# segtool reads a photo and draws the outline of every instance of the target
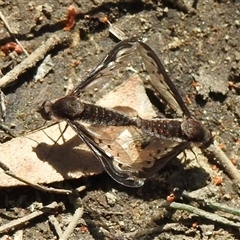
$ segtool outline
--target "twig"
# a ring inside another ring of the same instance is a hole
[[[0,109],[2,117],[1,115],[0,118],[2,118],[4,120],[6,116],[6,109],[5,100],[5,96],[3,92],[1,90],[0,88],[0,105],[1,109]]]
[[[17,230],[14,234],[14,239],[12,240],[22,240],[23,238],[23,230]],[[1,240],[3,240],[2,237]]]
[[[6,133],[15,138],[16,137],[18,137],[18,134],[14,132],[11,128],[8,127],[10,126],[8,126],[2,122],[0,122],[0,130],[4,131]]]
[[[80,197],[75,200],[75,204],[74,204],[76,208],[75,214],[74,215],[71,221],[64,232],[60,238],[60,240],[67,240],[70,236],[74,229],[77,225],[79,221],[80,218],[82,218],[83,212],[83,208],[81,199]]]
[[[30,220],[39,216],[50,211],[55,208],[59,207],[60,205],[56,202],[54,202],[50,204],[37,211],[30,214],[21,218],[19,218],[8,223],[4,225],[0,226],[0,233],[4,232],[12,228],[16,227],[25,223],[26,222],[30,221]]]
[[[209,206],[211,208],[215,210],[220,210],[220,211],[235,215],[240,216],[240,210],[238,208],[230,207],[226,205],[215,202],[212,202],[204,199],[204,196],[201,196],[201,199],[194,197],[191,192],[183,191],[182,194],[183,197],[187,198],[187,199],[192,201],[192,200],[200,202],[205,206]]]
[[[58,237],[59,239],[62,235],[62,231],[60,226],[56,218],[52,215],[48,217],[48,218],[50,222],[54,227],[56,231],[57,235],[58,233]]]
[[[240,228],[240,223],[236,223],[227,219],[216,214],[205,211],[196,207],[195,207],[185,204],[174,202],[170,203],[166,202],[162,204],[161,207],[169,207],[174,209],[183,210],[194,214],[210,220],[216,222],[234,227]]]
[[[117,27],[112,25],[110,21],[107,20],[107,22],[109,26],[109,32],[114,35],[117,39],[121,41],[127,38],[127,37],[124,32],[123,32],[118,28]]]
[[[25,179],[14,174],[4,163],[0,161],[0,168],[1,168],[5,171],[3,172],[9,176],[13,177],[13,178],[18,180],[32,187],[42,191],[47,192],[61,194],[65,194],[69,195],[74,193],[77,190],[71,191],[73,190],[58,189],[50,187],[46,187],[38,184],[32,183]],[[78,188],[78,191],[82,191],[87,188],[84,186],[80,187],[82,188]]]
[[[178,231],[180,231],[179,228],[182,228],[182,232],[184,232],[188,229],[182,225],[181,225],[178,223],[170,223],[168,224],[159,226],[147,229],[143,229],[139,230],[136,231],[131,233],[127,233],[126,236],[131,239],[137,239],[142,236],[149,236],[151,234],[164,232],[171,231],[176,228],[178,228]]]
[[[17,43],[19,45],[20,45],[23,50],[24,53],[28,56],[29,56],[28,52],[26,50],[22,45],[20,41],[15,37],[15,35],[12,30],[5,17],[1,11],[0,12],[0,17],[4,23],[11,36],[12,36]]]
[[[214,202],[205,201],[207,202],[205,203],[213,209],[216,210],[220,210],[224,212],[240,216],[240,212],[239,208],[235,208],[227,206],[228,205],[221,204]]]
[[[71,41],[70,34],[66,32],[58,35],[54,35],[51,37],[44,43],[32,53],[25,59],[13,69],[0,79],[0,88],[4,87],[8,84],[12,83],[13,82],[23,73],[27,70],[35,66],[38,61],[42,60],[47,53],[58,45],[66,44],[70,44]]]
[[[239,184],[240,182],[240,173],[237,169],[233,164],[231,161],[221,149],[219,146],[219,143],[216,141],[214,141],[214,144],[210,145],[206,150],[212,153],[220,163],[223,168],[234,181]]]

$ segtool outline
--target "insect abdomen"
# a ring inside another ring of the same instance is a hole
[[[137,120],[137,127],[141,129],[142,131],[147,133],[154,137],[168,139],[182,140],[186,140],[186,139],[183,134],[181,128],[182,121],[180,120],[166,119],[150,120],[146,120],[139,118]]]
[[[133,125],[133,121],[132,118],[125,114],[117,111],[92,104],[83,102],[84,109],[82,113],[78,116],[80,120],[86,121],[95,124],[103,125],[108,126],[128,126]]]

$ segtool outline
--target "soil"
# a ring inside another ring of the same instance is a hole
[[[60,46],[51,51],[54,63],[52,70],[42,80],[33,81],[37,66],[20,75],[17,82],[2,89],[5,95],[6,109],[5,123],[20,135],[30,132],[42,126],[44,122],[36,111],[39,105],[47,99],[55,99],[65,95],[67,87],[71,84],[76,85],[118,42],[115,36],[110,34],[107,25],[99,21],[99,14],[104,13],[113,25],[119,28],[129,37],[140,37],[147,40],[147,44],[155,50],[179,91],[187,96],[189,109],[195,117],[203,122],[221,144],[229,158],[236,160],[239,170],[240,142],[239,134],[240,100],[239,96],[240,72],[240,2],[236,0],[183,1],[95,1],[81,0],[73,4],[78,11],[75,26],[69,32],[73,40],[72,46]],[[239,208],[240,200],[233,183],[220,167],[219,172],[223,178],[223,182],[217,186],[210,181],[210,176],[202,173],[200,168],[187,167],[187,163],[180,164],[177,159],[171,162],[160,173],[146,181],[144,187],[133,189],[125,187],[115,182],[106,174],[75,180],[61,182],[57,187],[74,189],[82,185],[87,185],[86,190],[80,193],[84,213],[69,239],[217,239],[240,239],[239,229],[180,210],[176,210],[159,207],[175,188],[196,192],[197,197],[233,207]],[[0,10],[8,21],[15,35],[25,48],[30,53],[53,35],[63,30],[68,7],[73,3],[71,1],[18,1],[0,1]],[[39,205],[44,206],[53,202],[63,203],[64,207],[55,210],[54,214],[63,229],[68,225],[74,212],[74,208],[68,196],[41,192],[30,187],[0,188],[0,226],[28,214]],[[49,220],[50,213],[46,213],[41,216],[1,234],[2,239],[13,239],[19,232],[23,239],[58,239],[56,232]],[[4,75],[25,58],[25,54],[12,53],[0,56],[1,75]],[[0,46],[14,41],[2,22]],[[2,142],[11,139],[7,134],[1,133]],[[182,198],[178,201],[188,204],[192,204],[191,200]],[[88,95],[86,99],[95,100],[101,96]],[[214,211],[205,206],[194,204],[210,212]],[[218,165],[210,157],[208,165]],[[236,215],[233,221],[238,221]],[[206,194],[210,190],[211,194]]]

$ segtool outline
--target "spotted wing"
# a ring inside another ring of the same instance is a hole
[[[141,42],[137,42],[137,50],[140,55],[141,56],[143,61],[146,68],[146,70],[150,77],[150,81],[152,85],[155,89],[160,98],[173,109],[174,109],[177,114],[180,115],[184,115],[188,117],[190,116],[190,113],[184,102],[181,97],[178,91],[166,72],[160,60],[153,50],[147,45],[145,43]]]
[[[139,169],[139,172],[137,176],[143,178],[147,178],[152,176],[155,174],[162,168],[172,159],[174,158],[190,145],[190,143],[188,142],[180,142],[169,140],[163,139],[153,138],[149,141],[145,143],[145,147],[143,141],[142,146],[143,147],[139,148],[139,157],[134,163],[132,167],[135,169]]]
[[[170,160],[175,157],[187,147],[189,146],[189,142],[177,142],[172,140],[158,139],[150,140],[147,145],[142,144],[138,149],[138,157],[136,158],[129,154],[123,146],[115,140],[108,144],[99,136],[94,136],[93,132],[86,128],[78,122],[69,122],[69,125],[76,131],[79,136],[89,147],[100,161],[110,176],[118,182],[124,185],[134,187],[140,186],[142,183],[138,177],[143,178],[151,176],[164,166]],[[73,90],[71,94],[79,95],[83,92],[95,86],[100,86],[113,78],[117,73],[125,69],[128,65],[138,55],[142,60],[150,77],[150,81],[160,98],[180,115],[191,116],[188,110],[176,88],[168,76],[159,59],[152,49],[144,43],[133,40],[126,40],[117,44],[91,73],[81,81],[77,87]],[[137,142],[132,139],[132,144],[137,146]],[[125,141],[130,145],[131,141]]]
[[[133,43],[129,41],[122,41],[113,48],[95,68],[76,86],[70,94],[76,95],[80,95],[81,93],[85,91],[89,91],[89,89],[100,88],[100,89],[106,87],[106,85],[111,84],[114,78],[120,71],[124,69],[125,70],[128,65],[129,61],[136,52],[135,45],[131,44]],[[125,80],[121,80],[119,83],[123,82]]]
[[[133,127],[126,128],[124,127],[99,127],[90,126],[86,127],[77,121],[68,121],[68,123],[76,132],[80,138],[91,150],[96,157],[101,163],[106,171],[113,179],[119,183],[129,187],[139,187],[143,185],[145,178],[151,177],[156,173],[170,160],[175,157],[190,144],[188,143],[182,143],[160,139],[152,138]]]
[[[102,88],[106,87],[106,85],[111,84],[111,82],[118,73],[122,71],[125,71],[128,66],[137,59],[141,58],[146,68],[146,70],[150,77],[151,84],[156,91],[158,96],[180,116],[184,115],[187,117],[191,116],[189,111],[176,88],[166,72],[160,60],[153,50],[146,44],[140,41],[134,39],[132,40],[126,40],[122,41],[113,48],[106,56],[73,90],[71,94],[79,95],[83,92],[88,90],[88,89],[97,87]],[[118,82],[120,83],[126,80],[126,76],[125,79],[122,79]]]
[[[110,138],[106,132],[102,132],[98,129],[98,133],[93,131],[93,128],[89,127],[87,128],[83,125],[77,121],[72,121],[66,120],[67,122],[73,129],[78,135],[83,142],[88,146],[96,157],[101,163],[106,171],[113,179],[119,183],[129,187],[141,187],[144,183],[144,179],[140,179],[131,167],[126,165],[125,169],[119,168],[119,163],[120,159],[130,163],[132,158],[128,155],[125,151],[115,140]],[[105,144],[105,150],[103,147]]]
[[[120,146],[122,151],[116,151],[116,146],[108,144],[106,141],[102,140],[102,146],[106,151],[113,150],[113,155],[117,155],[118,159],[115,164],[117,164],[119,169],[123,170],[131,167],[133,174],[138,177],[143,178],[147,178],[152,176],[156,173],[169,161],[180,153],[190,145],[190,142],[181,142],[173,140],[161,139],[154,137],[148,135],[144,133],[139,129],[130,126],[127,128],[124,127],[120,128],[118,127],[113,136],[114,127],[105,129],[107,130],[114,140],[114,144],[116,143]],[[99,140],[102,136],[98,136]],[[128,157],[125,157],[126,152]]]

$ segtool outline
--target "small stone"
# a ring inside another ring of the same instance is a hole
[[[104,195],[106,195],[106,199],[109,205],[114,205],[116,203],[117,197],[111,193],[108,192]]]

